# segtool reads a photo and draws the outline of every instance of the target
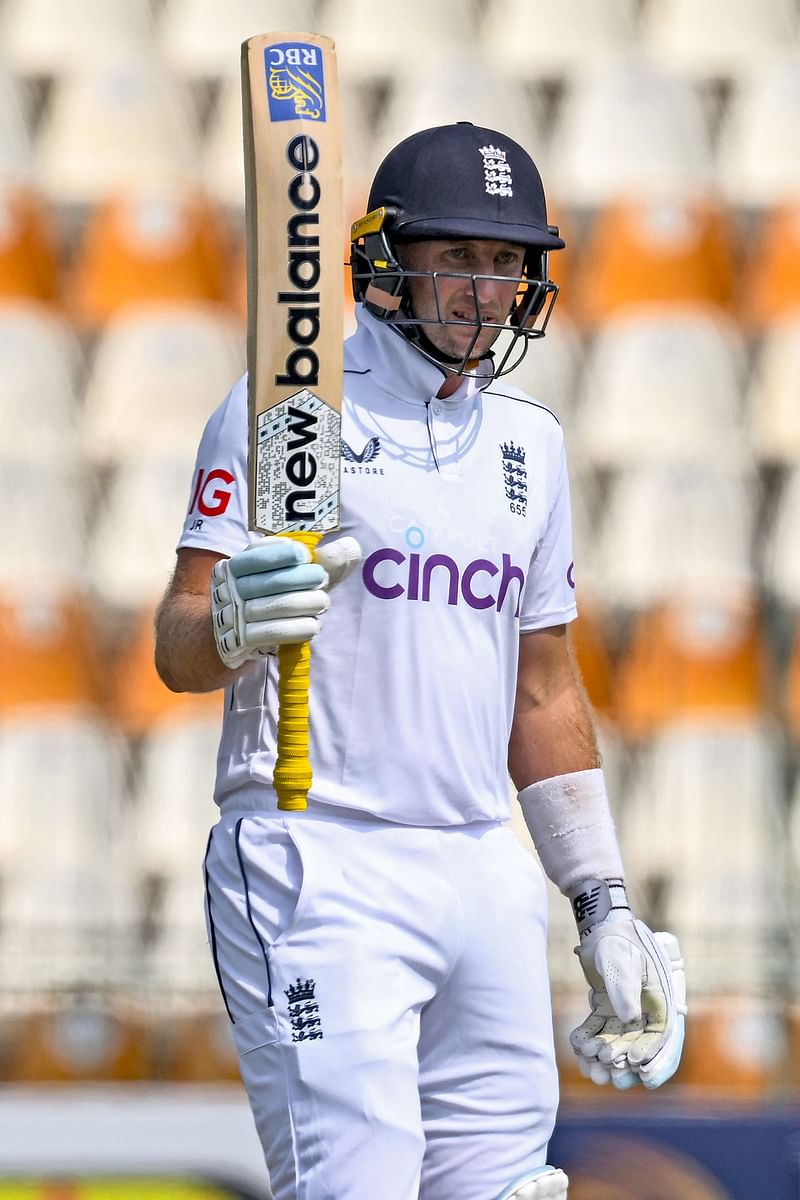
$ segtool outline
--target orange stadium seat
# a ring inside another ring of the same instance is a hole
[[[773,319],[764,327],[756,345],[754,368],[746,389],[745,406],[750,418],[749,435],[760,463],[790,470],[800,461],[800,406],[797,401],[797,381],[800,370],[800,303],[795,308]]]
[[[582,240],[578,225],[568,210],[547,197],[548,221],[558,226],[560,234],[566,244],[566,250],[553,252],[549,256],[550,275],[560,288],[556,311],[558,317],[565,312],[572,314],[576,297],[576,268]]]
[[[224,231],[214,206],[199,192],[182,187],[136,188],[116,194],[93,210],[75,260],[68,287],[68,305],[78,323],[91,326],[101,324],[124,305],[139,301],[159,300],[192,301],[198,300],[223,301],[227,284],[226,245]]]
[[[269,0],[268,15],[262,0],[226,0],[225,5],[212,0],[164,0],[159,9],[156,32],[157,44],[170,68],[178,78],[193,82],[218,82],[239,74],[240,43],[251,35],[261,32],[268,24],[270,29],[321,30],[315,0]]]
[[[790,1084],[795,1090],[800,1088],[800,983],[795,972],[792,978],[792,990],[788,1001],[786,1015],[789,1030],[791,1074]],[[797,618],[791,668],[794,710],[791,717],[790,731],[795,739],[800,738],[800,618]],[[790,853],[793,863],[800,861],[800,776],[796,776],[790,799]]]
[[[562,422],[566,419],[566,430],[570,429],[577,396],[577,382],[583,356],[580,336],[567,311],[561,309],[561,296],[559,295],[554,316],[548,325],[546,337],[529,346],[526,356],[508,377],[508,383],[527,392],[537,401],[553,411]]]
[[[112,726],[92,714],[57,710],[6,715],[0,725],[0,791],[16,800],[0,814],[0,861],[3,879],[1,936],[5,994],[25,1001],[27,1016],[8,1074],[15,1079],[106,1078],[138,1074],[130,1062],[135,1022],[131,1014],[109,1006],[131,977],[135,904],[125,838],[127,815],[125,800],[127,748]]]
[[[729,311],[733,301],[737,270],[736,235],[730,214],[718,204],[706,199],[674,199],[630,200],[614,202],[601,209],[592,223],[582,255],[580,269],[574,282],[576,313],[591,326],[600,323],[625,306],[653,303],[708,306]]]
[[[598,603],[630,612],[648,607],[681,591],[702,586],[712,590],[751,585],[754,579],[753,547],[758,491],[752,470],[732,467],[706,459],[701,470],[694,464],[648,464],[622,470],[612,479],[602,516],[590,542],[585,545],[588,561],[583,569]]]
[[[5,712],[15,708],[67,706],[93,708],[102,703],[104,688],[101,654],[95,633],[98,617],[78,594],[54,599],[43,597],[37,601],[29,596],[23,600],[0,602],[0,708]]]
[[[583,978],[576,957],[574,961],[579,978],[575,988],[561,992],[554,990],[552,1001],[553,1030],[560,1089],[564,1098],[574,1098],[580,1102],[594,1099],[597,1086],[581,1074],[576,1056],[569,1041],[572,1030],[585,1020],[589,1013],[585,986],[581,987],[580,982]]]
[[[789,663],[784,686],[784,712],[790,734],[795,740],[800,741],[800,618],[796,618],[794,633],[790,654]]]
[[[91,65],[124,47],[138,50],[147,49],[153,34],[153,10],[150,0],[71,0],[67,6],[58,0],[9,0],[3,5],[0,32],[5,57],[16,74],[28,79],[50,80]]]
[[[3,455],[0,468],[0,509],[4,512],[6,521],[3,537],[4,559],[4,589],[6,595],[23,595],[83,590],[86,581],[87,493],[86,471],[83,465],[66,455],[54,454],[45,458],[30,456],[16,459]]]
[[[544,105],[540,98],[532,97],[521,82],[513,80],[491,67],[473,50],[461,58],[438,64],[435,72],[425,68],[416,57],[413,70],[400,76],[376,122],[371,161],[367,174],[369,178],[390,148],[414,130],[466,119],[481,127],[501,131],[521,143],[537,159],[546,140]],[[433,11],[428,4],[428,13],[435,11],[437,23],[442,17],[440,3]],[[405,22],[408,16],[404,9],[400,19]],[[430,22],[422,15],[421,19],[428,28]],[[463,21],[458,25],[463,33]]]
[[[713,179],[713,149],[709,119],[699,94],[687,78],[658,69],[638,54],[594,58],[577,74],[568,78],[547,144],[557,148],[546,168],[550,189],[563,203],[586,210],[614,201],[620,196],[668,196],[705,193]]]
[[[247,280],[246,247],[243,235],[237,240],[231,255],[228,271],[228,285],[226,293],[226,303],[232,311],[243,323],[247,319]]]
[[[475,23],[471,6],[465,6],[461,0],[438,0],[434,5],[427,0],[405,0],[403,5],[386,5],[381,8],[381,34],[376,37],[374,0],[328,0],[324,10],[325,30],[336,40],[340,74],[345,84],[356,80],[374,84],[391,84],[404,79],[408,64],[413,63],[431,74],[446,68],[447,62],[459,60],[472,41]],[[424,127],[410,123],[406,131]],[[446,57],[439,49],[447,45],[449,53]]]
[[[343,130],[343,178],[345,207],[348,221],[364,215],[373,173],[377,165],[373,142],[376,130],[376,120],[374,116],[374,105],[368,83],[343,80],[340,95]],[[350,216],[350,209],[361,210],[354,213]]]
[[[694,1093],[743,1100],[765,1096],[788,1083],[790,1038],[779,1000],[740,992],[733,994],[727,992],[695,999],[691,1003],[690,1016],[687,1021],[686,1042],[677,1082],[693,1089]]]
[[[80,446],[82,411],[80,396],[83,372],[83,353],[77,334],[63,312],[39,299],[0,299],[0,443],[4,459],[51,463],[76,460]]]
[[[157,1077],[185,1081],[209,1081],[237,1078],[237,1060],[208,945],[203,912],[203,883],[201,870],[210,828],[216,818],[212,799],[219,732],[220,693],[213,693],[204,711],[191,705],[160,720],[146,731],[141,743],[137,776],[132,791],[131,821],[128,854],[146,904],[147,937],[140,959],[143,988],[139,1000],[147,1003],[151,1012],[152,1070]],[[170,795],[170,803],[165,809],[163,796]]]
[[[566,424],[571,447],[588,466],[609,471],[660,464],[740,463],[752,457],[742,412],[747,353],[743,336],[733,320],[717,312],[666,304],[642,304],[617,313],[604,321],[590,341],[579,383],[574,418]]]
[[[191,1010],[185,1014],[157,1016],[153,1022],[150,1074],[152,1078],[177,1083],[231,1083],[240,1081],[239,1063],[231,1031],[231,1024],[218,994],[201,1005],[186,1006]]]
[[[574,653],[593,707],[600,713],[608,713],[614,702],[614,672],[611,655],[601,620],[598,614],[582,603],[578,619],[570,624],[570,631]]]
[[[7,298],[27,297],[46,302],[59,301],[61,287],[58,236],[54,222],[38,194],[27,188],[6,183],[0,187],[0,296]]]
[[[16,1042],[9,1055],[6,1078],[17,1083],[102,1082],[142,1080],[148,1076],[149,1064],[144,1026],[138,1014],[129,1012],[123,1001],[84,999],[79,996],[74,999],[60,999],[34,1005],[19,1022]]]
[[[623,859],[631,865],[632,903],[651,928],[671,930],[679,939],[694,997],[711,999],[724,994],[747,996],[786,967],[785,949],[793,924],[790,884],[791,857],[785,795],[786,749],[782,727],[762,715],[694,713],[661,727],[638,750],[625,784],[618,823]]]
[[[724,109],[716,140],[716,171],[717,183],[730,204],[749,210],[770,209],[788,200],[795,200],[800,186],[800,157],[797,153],[796,133],[800,119],[800,56],[789,48],[782,48],[774,53],[750,57],[748,70],[737,78]]]
[[[173,452],[194,455],[205,422],[244,370],[244,328],[226,308],[206,302],[151,302],[128,305],[108,319],[96,339],[85,389],[81,435],[83,451],[92,464],[107,466],[153,453],[153,431],[157,429],[157,452],[162,455]]]
[[[685,593],[640,612],[634,620],[631,637],[617,667],[615,715],[621,730],[629,737],[642,738],[685,713],[742,714],[757,715],[765,700],[769,674],[761,614],[753,593],[726,594],[724,590],[694,597]]]
[[[498,70],[524,81],[541,80],[558,83],[571,76],[579,74],[600,57],[609,58],[629,51],[635,42],[637,11],[635,0],[608,0],[600,7],[591,0],[563,0],[554,6],[533,6],[526,0],[485,0],[479,7],[479,38],[485,46],[487,55]]]
[[[701,81],[734,80],[750,72],[754,62],[796,40],[798,27],[796,5],[782,0],[682,0],[650,0],[644,11],[640,31],[641,45],[652,60],[671,70]]]
[[[33,118],[30,97],[4,53],[0,65],[0,177],[20,183],[30,182],[33,163]]]
[[[555,1046],[561,1087],[571,1092],[578,1091],[588,1096],[596,1093],[596,1086],[581,1075],[575,1055],[569,1042],[569,1034],[588,1014],[585,980],[573,950],[577,938],[571,906],[549,879],[545,879],[548,914],[548,958],[551,982]],[[609,787],[609,797],[614,815],[618,819],[617,804],[621,789],[619,783],[623,766],[621,745],[608,725],[601,721],[598,726],[600,748]],[[526,850],[536,857],[536,852],[516,798],[516,789],[510,784],[510,827]]]
[[[762,327],[785,315],[800,316],[800,201],[791,201],[768,210],[761,215],[745,275],[746,285],[741,288],[740,295],[742,319]]]
[[[153,608],[145,607],[134,617],[130,633],[113,665],[109,699],[110,710],[119,728],[129,737],[139,737],[165,719],[173,718],[177,721],[206,714],[221,717],[221,692],[213,692],[200,694],[173,693],[163,683],[156,672],[154,660]]]
[[[148,729],[140,747],[138,773],[132,789],[132,816],[128,852],[135,872],[141,877],[155,875],[167,886],[173,886],[178,898],[173,901],[161,894],[161,908],[172,912],[174,925],[202,926],[202,913],[191,898],[182,910],[179,894],[188,880],[187,891],[196,893],[201,884],[197,871],[206,851],[209,828],[216,819],[216,811],[212,802],[220,727],[220,711],[224,702],[221,692],[216,692],[214,706],[201,711],[189,709],[181,715],[158,721]],[[207,976],[205,956],[199,978],[196,965],[184,964],[195,989]],[[166,978],[178,979],[177,963],[174,968],[166,967]],[[171,796],[170,805],[165,809],[164,794]]]
[[[192,480],[192,457],[183,452],[161,455],[156,451],[150,456],[140,447],[137,452],[119,461],[106,491],[106,502],[85,544],[83,557],[93,592],[109,610],[126,620],[159,599],[175,565],[175,546],[185,518]],[[203,476],[221,512],[231,496],[223,479],[217,472],[208,472],[212,479]]]
[[[766,529],[762,533],[762,544],[761,579],[770,598],[791,612],[797,612],[800,608],[800,544],[797,536],[798,524],[800,520],[800,463],[796,461],[784,463],[771,518]]]
[[[238,222],[239,229],[243,229],[243,217],[245,197],[242,145],[242,118],[241,85],[239,79],[234,77],[220,82],[206,121],[200,151],[199,176],[205,191],[227,215],[230,222]]]
[[[787,1006],[786,1020],[788,1025],[790,1076],[789,1085],[795,1093],[800,1086],[800,1002],[795,991],[795,996]]]
[[[45,107],[38,124],[34,152],[34,165],[39,185],[69,227],[75,217],[81,225],[89,209],[127,187],[173,184],[195,176],[199,149],[198,118],[190,100],[154,51],[120,47],[117,52],[105,55],[80,69],[57,76],[47,94]]]

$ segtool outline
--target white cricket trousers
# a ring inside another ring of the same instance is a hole
[[[493,1200],[513,1180],[543,1163],[555,1119],[557,1088],[546,958],[546,894],[541,869],[508,828],[489,822],[449,828],[418,828],[333,813],[286,814],[243,810],[238,802],[212,830],[206,862],[209,940],[276,1200]]]

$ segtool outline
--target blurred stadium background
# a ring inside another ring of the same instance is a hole
[[[638,908],[651,924],[676,930],[685,948],[693,1011],[681,1083],[689,1096],[791,1101],[800,1089],[800,949],[796,914],[800,810],[800,10],[797,0],[405,0],[0,0],[0,494],[4,518],[0,613],[0,1078],[20,1089],[53,1082],[239,1086],[204,939],[199,865],[214,812],[210,796],[220,697],[172,697],[153,674],[151,625],[191,489],[194,451],[203,422],[243,369],[245,304],[239,42],[264,29],[315,29],[336,36],[344,91],[347,219],[361,215],[371,174],[388,146],[415,129],[459,118],[507,130],[532,150],[569,249],[551,264],[562,289],[546,341],[533,347],[514,379],[563,417],[572,471],[579,603],[576,646],[599,718],[613,800]],[[576,1076],[563,1036],[584,1003],[568,906],[556,897],[552,906],[555,1015],[567,1104],[594,1098]],[[214,507],[216,489],[207,480],[197,503]]]

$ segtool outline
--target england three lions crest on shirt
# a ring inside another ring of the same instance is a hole
[[[500,448],[502,459],[503,478],[505,495],[509,503],[509,510],[513,513],[524,517],[527,512],[527,471],[525,465],[526,453],[523,447],[515,445],[513,441],[501,444]]]

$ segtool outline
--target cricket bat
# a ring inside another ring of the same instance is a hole
[[[298,538],[313,552],[322,534],[338,527],[340,516],[340,422],[343,369],[343,204],[340,114],[334,41],[318,34],[282,32],[252,36],[241,45],[247,278],[248,454],[248,522],[250,530]],[[309,750],[310,645],[306,643],[279,649],[279,713],[274,784],[280,810],[304,810],[312,778]]]

